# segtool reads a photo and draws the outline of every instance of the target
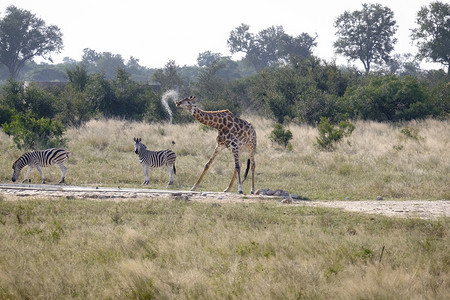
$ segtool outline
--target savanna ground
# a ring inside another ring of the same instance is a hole
[[[188,298],[211,299],[229,298],[268,299],[446,299],[450,291],[449,217],[441,216],[423,220],[419,214],[402,218],[343,211],[330,207],[283,205],[276,200],[236,195],[234,201],[203,196],[204,201],[188,201],[183,197],[137,197],[126,200],[64,196],[40,197],[33,195],[11,198],[7,193],[0,193],[0,299],[62,299],[66,298],[93,299],[184,299]],[[407,203],[414,200],[448,204],[449,196],[450,155],[448,149],[450,134],[448,121],[429,120],[393,126],[370,122],[357,122],[355,132],[332,152],[319,152],[314,146],[317,130],[311,127],[290,125],[293,136],[292,151],[283,150],[268,140],[272,125],[268,120],[248,118],[255,127],[258,135],[256,188],[282,189],[298,195],[309,203],[355,203],[372,199],[372,205],[386,206],[393,201]],[[197,124],[179,125],[155,125],[109,120],[89,122],[85,127],[67,131],[68,149],[71,153],[68,163],[67,184],[89,187],[142,188],[143,174],[133,150],[133,136],[141,137],[150,149],[172,148],[178,154],[176,183],[169,188],[175,192],[188,190],[196,180],[213,150],[216,132],[202,130]],[[224,150],[213,165],[199,188],[200,192],[219,192],[226,187],[232,173],[232,155]],[[7,136],[0,132],[0,183],[10,183],[11,164],[21,153]],[[151,171],[150,188],[167,189],[168,172],[161,169]],[[60,177],[59,168],[44,168],[48,183],[57,183]],[[417,135],[409,136],[400,131],[407,127],[417,129]],[[32,183],[40,183],[39,172],[32,171]],[[250,190],[249,179],[244,185],[245,193]],[[384,201],[376,201],[376,196],[383,196]]]

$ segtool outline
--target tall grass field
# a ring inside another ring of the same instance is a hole
[[[443,217],[434,220],[406,219],[346,212],[337,209],[284,205],[268,200],[246,204],[246,195],[236,195],[237,203],[222,203],[218,199],[202,202],[171,199],[87,200],[70,197],[52,198],[13,198],[0,194],[0,299],[448,299],[450,284],[449,218]],[[320,151],[314,146],[318,132],[314,127],[289,125],[293,138],[288,151],[268,139],[273,127],[270,121],[258,118],[244,117],[254,125],[258,136],[255,189],[283,189],[314,201],[376,199],[380,194],[385,199],[450,200],[449,121],[430,120],[394,125],[356,121],[354,132],[331,152]],[[66,183],[70,185],[126,187],[143,187],[144,176],[134,149],[133,137],[140,137],[150,150],[171,148],[177,155],[177,173],[172,190],[187,190],[194,184],[215,147],[216,131],[203,129],[197,123],[182,125],[133,123],[117,120],[91,121],[81,128],[68,130],[66,148],[70,153]],[[199,187],[201,191],[221,191],[226,188],[233,172],[233,157],[225,149],[217,158]],[[0,132],[0,183],[11,183],[11,165],[22,153],[7,136]],[[149,188],[167,189],[168,172],[161,168],[151,169]],[[43,168],[48,183],[55,184],[60,180],[59,167]],[[32,183],[41,183],[40,174],[35,169],[30,176]],[[249,193],[251,180],[244,182],[244,192]]]
[[[376,199],[378,195],[386,199],[450,199],[450,127],[449,121],[429,120],[398,125],[370,122],[356,122],[353,134],[339,143],[333,152],[319,151],[315,145],[318,132],[314,127],[291,125],[287,128],[293,133],[291,152],[272,142],[268,138],[274,126],[269,120],[248,117],[255,128],[258,138],[256,159],[255,189],[283,189],[305,198],[323,200],[339,200],[348,199],[357,200]],[[149,150],[171,149],[177,154],[175,182],[170,188],[176,190],[190,189],[203,171],[204,166],[213,152],[217,134],[215,130],[206,130],[197,123],[185,125],[151,124],[110,120],[91,121],[79,129],[71,129],[66,133],[67,145],[70,155],[67,165],[66,183],[72,185],[142,187],[144,176],[137,156],[134,152],[134,137],[140,137]],[[223,150],[201,182],[200,191],[222,191],[226,188],[233,173],[234,161],[230,151]],[[16,148],[11,138],[0,132],[0,182],[11,182],[12,163],[24,152]],[[165,168],[150,170],[150,188],[167,188],[168,173]],[[43,170],[48,183],[58,183],[60,179],[59,167],[50,167]],[[41,183],[40,174],[35,169],[30,176],[32,183]],[[249,194],[251,179],[244,182],[244,192]],[[248,158],[243,155],[243,170]],[[19,180],[24,178],[25,168]],[[237,185],[231,190],[237,193]]]

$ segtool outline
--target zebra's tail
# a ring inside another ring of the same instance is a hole
[[[250,159],[247,160],[247,165],[246,170],[244,174],[244,177],[242,181],[243,183],[246,179],[249,171],[250,163]]]
[[[173,170],[175,175],[176,175],[176,171],[175,162],[173,165]]]

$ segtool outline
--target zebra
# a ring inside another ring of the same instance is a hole
[[[142,138],[134,138],[135,146],[135,152],[139,157],[139,161],[143,168],[145,179],[143,184],[148,185],[149,181],[149,167],[158,168],[156,167],[166,166],[169,171],[169,180],[168,185],[172,184],[174,179],[174,175],[176,175],[176,168],[175,166],[176,154],[172,151],[168,149],[164,150],[157,151],[153,151],[147,150],[147,148],[142,142],[141,144]]]
[[[51,148],[44,150],[39,150],[25,153],[21,156],[13,163],[12,167],[13,171],[12,180],[14,183],[18,178],[22,169],[23,168],[28,165],[29,167],[28,171],[25,178],[22,182],[23,183],[27,180],[29,175],[31,171],[34,167],[38,170],[42,178],[42,183],[45,184],[45,177],[40,167],[46,167],[54,164],[58,165],[61,171],[62,175],[61,181],[59,183],[64,183],[67,169],[64,165],[64,163],[68,157],[69,152],[63,149],[57,148]]]

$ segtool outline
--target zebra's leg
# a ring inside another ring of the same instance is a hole
[[[67,171],[67,167],[64,166],[64,164],[60,164],[62,165],[59,165],[62,175],[62,178],[60,182],[58,183],[60,184],[65,182],[65,176]]]
[[[215,149],[212,155],[209,160],[206,164],[204,168],[204,170],[199,178],[195,184],[191,189],[191,191],[194,191],[198,186],[202,180],[204,176],[220,151],[223,149],[223,146],[222,146],[218,144]]]
[[[39,172],[41,176],[43,181],[42,180],[42,184],[45,184],[45,177],[39,165],[36,165],[36,168]]]
[[[172,185],[174,180],[174,169],[172,164],[171,164],[167,166],[169,171],[169,180],[168,185]]]
[[[146,185],[148,185],[149,181],[149,166],[147,165],[143,165],[143,167],[144,175],[145,179],[143,184]]]
[[[27,181],[30,173],[31,173],[31,171],[33,167],[31,166],[29,166],[29,167],[24,180],[21,182],[23,183]]]

